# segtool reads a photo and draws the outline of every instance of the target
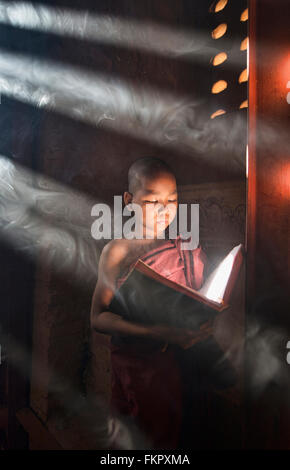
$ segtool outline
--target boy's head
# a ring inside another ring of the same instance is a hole
[[[177,208],[177,189],[175,176],[169,165],[160,159],[152,157],[145,157],[134,162],[129,169],[128,176],[128,190],[124,194],[124,201],[126,205],[130,203],[138,204],[142,211],[143,235],[155,236],[165,230],[175,217]]]

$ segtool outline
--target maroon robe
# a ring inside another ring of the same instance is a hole
[[[179,368],[175,355],[175,346],[148,339],[127,337],[112,337],[111,342],[112,388],[111,403],[112,411],[116,411],[121,415],[133,418],[138,427],[149,439],[154,449],[176,449],[180,435],[182,412],[183,385]],[[206,257],[200,245],[195,250],[181,250],[181,240],[180,236],[173,240],[165,240],[163,245],[149,251],[140,258],[158,272],[170,279],[198,290],[202,285]],[[118,287],[123,283],[125,276],[117,280]]]

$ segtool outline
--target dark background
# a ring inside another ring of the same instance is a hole
[[[195,54],[189,51],[176,53],[162,54],[147,50],[99,41],[42,31],[34,31],[3,20],[0,27],[1,50],[25,60],[10,75],[3,72],[11,87],[1,92],[1,133],[0,152],[4,159],[15,164],[26,185],[24,189],[16,178],[11,180],[1,173],[4,198],[1,213],[6,235],[1,241],[1,285],[2,289],[1,322],[3,334],[9,334],[27,354],[13,362],[4,346],[1,369],[1,393],[3,424],[3,447],[22,448],[45,445],[66,448],[85,448],[90,446],[88,437],[76,437],[77,427],[67,410],[63,417],[62,403],[72,383],[82,397],[91,389],[107,399],[109,387],[109,361],[105,337],[91,339],[88,330],[88,312],[96,274],[94,270],[87,276],[76,260],[83,248],[76,243],[67,272],[63,273],[57,261],[59,254],[57,250],[63,224],[77,237],[83,222],[70,217],[70,211],[78,210],[78,193],[92,201],[112,202],[113,196],[125,191],[128,166],[137,158],[151,154],[164,159],[174,168],[182,196],[189,191],[192,202],[200,202],[203,210],[203,227],[206,246],[209,250],[216,247],[210,244],[218,219],[219,239],[223,239],[223,227],[235,226],[234,234],[218,244],[220,256],[232,241],[244,241],[246,146],[247,110],[238,108],[247,97],[247,84],[238,84],[238,76],[246,66],[246,53],[239,50],[240,41],[247,36],[247,22],[240,23],[240,15],[247,5],[243,0],[231,2],[219,13],[210,12],[211,2],[203,0],[126,1],[41,2],[52,8],[68,9],[76,14],[101,15],[131,21],[136,34],[143,34],[135,22],[149,22],[153,28],[164,27],[192,35]],[[126,115],[118,115],[122,105],[122,94],[114,95],[113,109],[107,109],[114,121],[98,120],[104,112],[85,100],[81,110],[82,96],[78,96],[77,76],[70,81],[58,74],[47,89],[37,82],[39,72],[55,67],[77,67],[83,76],[91,72],[96,79],[103,73],[112,87],[124,82],[129,91]],[[233,399],[229,409],[224,399],[216,401],[207,422],[227,423],[226,437],[209,442],[208,446],[243,447],[239,405]],[[24,86],[28,84],[27,69],[34,76],[39,97],[49,95],[52,105],[43,107],[40,98],[33,103]],[[26,207],[24,220],[15,216],[5,198],[7,194],[16,198],[16,207]],[[217,41],[212,40],[211,31],[222,22],[229,24],[226,36]],[[219,79],[227,80],[229,88],[219,95],[211,95],[211,86]],[[229,60],[215,69],[210,60],[220,51],[227,51]],[[37,241],[42,239],[42,223],[51,230],[51,244],[38,247]],[[84,251],[84,264],[92,251],[97,265],[99,245],[90,240],[90,251]],[[35,357],[42,362],[44,378],[39,387]],[[73,195],[68,200],[68,212],[58,205],[69,190]],[[39,425],[39,421],[50,431],[38,443]],[[15,86],[14,78],[23,85],[25,99],[21,100]],[[211,114],[221,107],[227,111],[225,115],[210,120]],[[157,112],[153,104],[164,98],[163,110]],[[51,375],[50,368],[66,379],[64,383]],[[131,103],[142,103],[141,117]],[[89,220],[91,206],[85,206],[85,221]],[[235,186],[241,188],[236,200],[232,192]],[[237,419],[234,424],[229,417],[234,408]],[[213,193],[210,197],[203,196],[209,187]],[[244,287],[240,287],[236,302],[240,299]],[[80,119],[73,110],[74,100]],[[32,415],[19,412],[32,409]],[[59,198],[54,197],[56,187],[59,191]],[[152,102],[145,101],[150,94]]]

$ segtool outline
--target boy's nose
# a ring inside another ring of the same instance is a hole
[[[167,211],[165,205],[161,204],[160,205],[158,208],[158,213],[160,216],[163,212],[166,213]]]

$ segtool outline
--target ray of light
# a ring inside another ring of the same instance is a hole
[[[106,75],[90,73],[86,73],[81,69],[56,64],[49,61],[36,60],[22,56],[2,52],[0,56],[0,88],[3,93],[21,100],[21,101],[33,103],[40,107],[44,106],[49,109],[56,109],[73,118],[93,124],[97,126],[102,125],[115,128],[121,132],[165,145],[172,143],[176,140],[187,120],[194,119],[196,103],[187,96],[181,97],[168,94],[153,88],[134,86],[122,81]]]
[[[240,20],[242,22],[244,22],[248,20],[248,8],[244,10],[241,15]]]
[[[214,8],[215,13],[222,11],[226,6],[228,2],[228,0],[219,0],[215,6],[215,10]]]
[[[226,111],[224,109],[220,109],[216,111],[211,115],[211,119],[213,119],[218,116],[225,114],[226,114]]]
[[[246,150],[246,178],[248,178],[248,174],[249,162],[249,147],[247,143]]]
[[[214,57],[213,62],[213,66],[217,66],[223,63],[227,60],[227,53],[223,52],[220,52]]]
[[[224,80],[220,80],[213,84],[211,92],[214,94],[217,94],[225,90],[227,87],[228,86],[226,81]]]
[[[211,161],[210,149],[213,145],[213,131],[208,124],[204,125],[204,120],[208,119],[209,113],[205,106],[201,113],[200,105],[202,101],[195,101],[189,96],[176,96],[151,87],[132,85],[107,75],[88,73],[79,68],[55,64],[54,62],[35,59],[20,55],[15,55],[0,51],[0,91],[18,100],[61,113],[75,119],[97,126],[103,126],[110,130],[116,131],[153,144],[182,152],[189,155],[201,152],[203,160]],[[216,136],[215,149],[223,148],[225,137],[220,133]]]
[[[98,261],[103,244],[93,239],[91,235],[91,226],[92,222],[91,209],[98,201],[91,199],[83,194],[49,178],[26,169],[6,157],[0,156],[0,191],[1,195],[0,216],[0,236],[27,256],[32,257],[36,256],[60,273],[70,274],[78,284],[94,282],[97,277]]]
[[[222,23],[216,27],[212,32],[212,38],[216,40],[224,36],[227,30],[227,25],[226,23]]]
[[[134,450],[136,447],[136,441],[144,445],[146,442],[145,438],[135,425],[134,431],[129,424],[125,424],[123,417],[117,417],[111,414],[105,401],[95,394],[89,393],[85,396],[75,387],[73,387],[70,381],[65,377],[58,374],[56,370],[45,363],[36,354],[32,355],[8,333],[4,331],[0,321],[0,337],[1,345],[7,358],[9,366],[13,367],[21,376],[25,378],[29,377],[34,386],[48,394],[53,396],[59,407],[63,413],[63,418],[59,416],[57,421],[60,423],[62,419],[65,421],[67,416],[73,416],[81,426],[87,439],[89,435],[90,442],[94,442],[94,449],[103,449],[110,448],[113,444],[117,449],[124,450]]]
[[[248,43],[249,41],[247,36],[241,43],[240,48],[241,51],[244,51],[248,49]]]
[[[239,107],[239,109],[248,108],[248,100],[244,100],[246,101],[243,101]]]
[[[12,2],[8,4],[0,1],[0,22],[27,29],[54,33],[67,36],[110,44],[122,45],[130,48],[146,50],[169,56],[190,53],[198,50],[206,41],[206,35],[197,31],[193,33],[185,30],[180,30],[151,22],[121,18],[109,15],[97,15],[85,10],[76,12],[66,8],[54,8],[40,3],[34,4],[27,2]]]
[[[200,291],[204,295],[209,299],[218,302],[222,302],[223,300],[228,280],[231,274],[236,254],[241,245],[240,245],[232,249],[232,250],[211,274],[204,284]]]
[[[86,40],[119,46],[123,46],[130,49],[145,51],[168,57],[185,57],[200,62],[207,62],[214,53],[214,49],[208,46],[208,34],[197,30],[193,31],[169,27],[152,22],[121,18],[109,15],[97,15],[85,10],[77,12],[71,9],[51,7],[40,3],[34,4],[27,2],[4,2],[0,0],[0,23],[24,29],[50,33]],[[235,61],[241,63],[243,59],[235,58]],[[232,42],[227,45],[232,48]]]
[[[244,69],[241,73],[239,77],[239,83],[243,83],[248,81],[248,69],[246,69],[248,68]]]

